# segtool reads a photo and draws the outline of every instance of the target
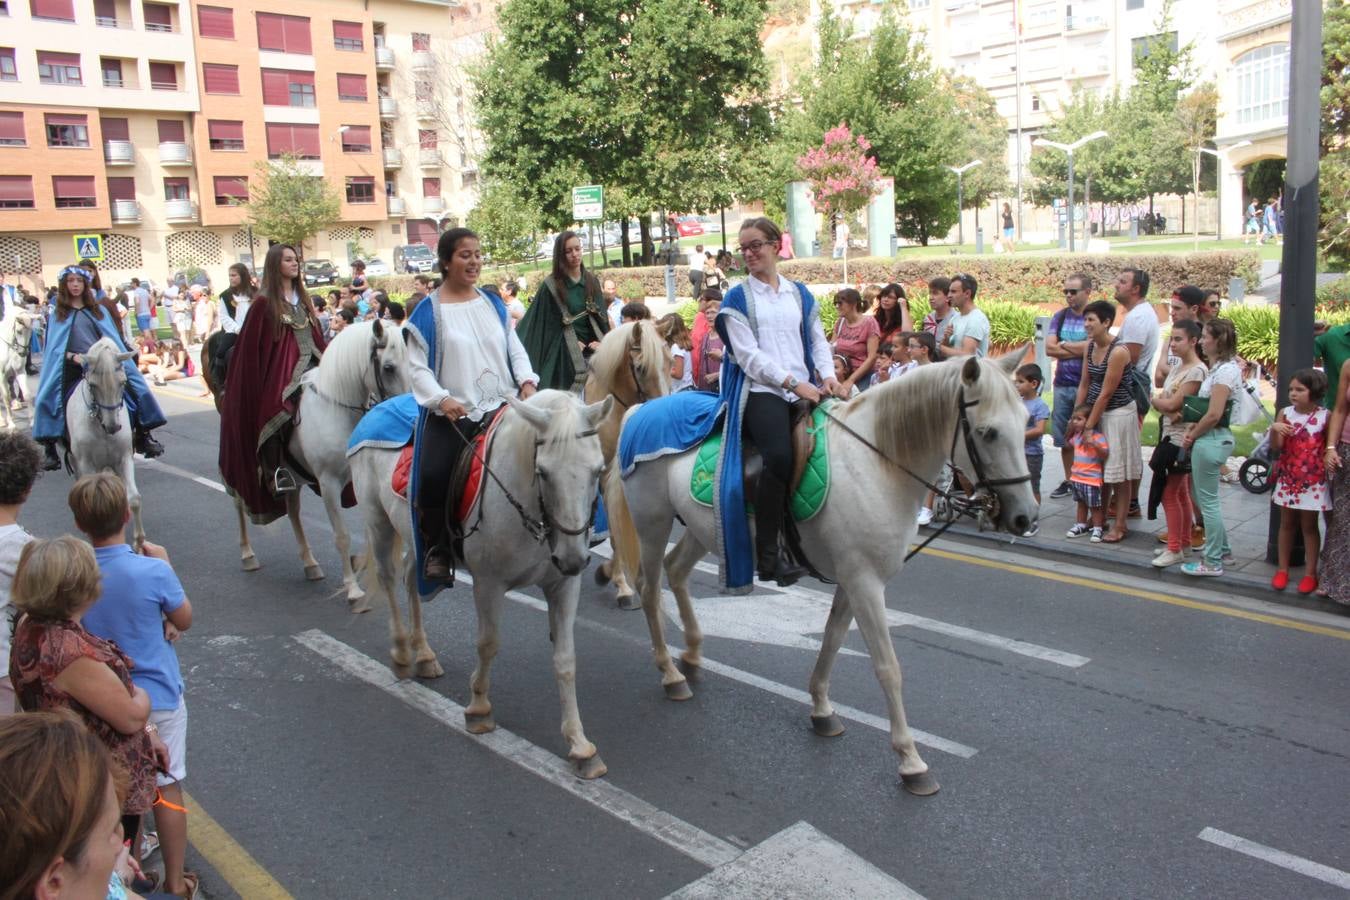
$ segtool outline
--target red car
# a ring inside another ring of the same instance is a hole
[[[694,216],[687,216],[676,219],[675,225],[679,236],[684,237],[700,236],[705,234],[705,230],[702,224]]]

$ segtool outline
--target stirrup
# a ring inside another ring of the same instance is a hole
[[[284,465],[276,469],[273,478],[273,487],[274,493],[279,495],[294,492],[298,490],[298,485],[294,476]]]
[[[453,582],[454,572],[448,551],[442,546],[438,544],[427,549],[424,559],[423,576],[425,580],[435,582]]]

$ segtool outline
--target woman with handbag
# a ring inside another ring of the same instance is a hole
[[[1100,430],[1106,438],[1109,452],[1103,471],[1103,486],[1115,486],[1115,525],[1101,540],[1105,543],[1119,543],[1125,538],[1131,481],[1142,477],[1142,460],[1135,402],[1132,391],[1132,367],[1129,350],[1110,331],[1116,312],[1115,304],[1101,299],[1088,304],[1083,310],[1084,326],[1088,339],[1075,407],[1086,404],[1091,407],[1084,431]]]
[[[1206,536],[1202,560],[1182,565],[1182,572],[1194,576],[1222,576],[1224,560],[1232,555],[1222,518],[1219,497],[1220,468],[1233,453],[1234,439],[1230,427],[1230,413],[1234,398],[1243,387],[1241,370],[1235,358],[1236,334],[1232,322],[1225,319],[1215,319],[1205,324],[1201,341],[1202,350],[1211,362],[1210,372],[1200,386],[1196,402],[1186,404],[1182,415],[1190,424],[1181,442],[1192,461],[1192,482],[1201,510]]]
[[[1195,397],[1209,370],[1198,356],[1198,343],[1203,332],[1198,322],[1187,320],[1174,323],[1168,349],[1177,360],[1168,372],[1161,392],[1152,398],[1152,406],[1160,412],[1160,448],[1166,442],[1179,452],[1188,426],[1182,415],[1187,397]],[[1190,554],[1194,514],[1192,507],[1190,465],[1182,458],[1172,464],[1163,477],[1162,502],[1166,520],[1166,546],[1159,550],[1152,563],[1156,567],[1162,568],[1183,562]],[[1150,516],[1154,511],[1152,490],[1150,500]],[[1155,479],[1160,475],[1155,468]]]

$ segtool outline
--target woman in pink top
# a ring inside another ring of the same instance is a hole
[[[848,392],[855,385],[861,390],[865,390],[870,382],[880,343],[880,329],[876,318],[864,315],[868,305],[856,289],[844,288],[837,292],[834,303],[839,312],[833,339],[833,352],[847,360],[851,374],[841,387]]]
[[[1333,511],[1329,518],[1322,552],[1319,594],[1324,594],[1342,605],[1350,605],[1350,361],[1346,361],[1341,368],[1338,394],[1329,423],[1324,432],[1325,440],[1324,462],[1332,491]]]

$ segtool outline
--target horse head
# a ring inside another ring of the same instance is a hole
[[[511,408],[533,429],[535,440],[535,479],[546,538],[554,567],[564,575],[576,575],[584,569],[589,559],[589,537],[604,459],[597,431],[598,425],[609,413],[614,401],[611,396],[587,406],[569,392],[541,391],[527,402],[508,397]]]
[[[408,345],[412,335],[401,326],[385,324],[377,318],[371,324],[369,344],[369,366],[365,374],[366,385],[370,396],[377,402],[411,391],[411,374],[409,364]]]
[[[671,362],[669,348],[653,322],[646,321],[625,324],[608,332],[591,361],[591,373],[587,380],[586,395],[589,400],[611,394],[624,409],[669,394],[671,388],[670,373]]]
[[[1025,535],[1036,525],[1039,510],[1031,488],[1025,455],[1026,411],[1010,379],[1025,356],[1025,347],[994,360],[969,357],[961,364],[958,410],[953,460],[974,484],[977,492],[984,500],[983,514],[996,527],[1002,527],[1014,535]]]
[[[122,412],[124,403],[123,396],[127,379],[123,363],[135,357],[135,353],[122,351],[109,339],[105,337],[99,339],[83,356],[83,378],[87,395],[87,405],[90,418],[97,420],[105,434],[112,435],[120,431],[123,425]]]

